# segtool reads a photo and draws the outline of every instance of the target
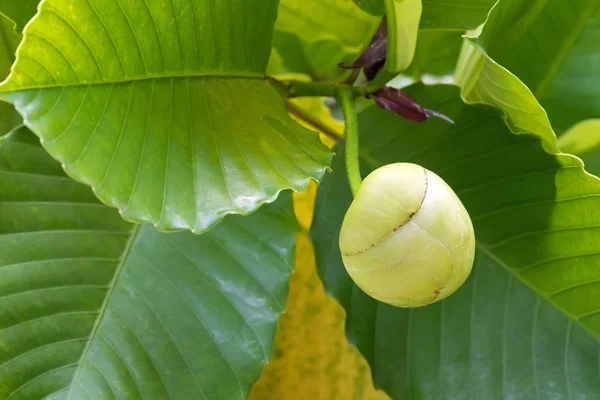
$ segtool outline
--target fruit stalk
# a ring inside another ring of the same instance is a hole
[[[357,194],[362,181],[362,177],[360,172],[359,155],[358,120],[356,112],[354,99],[350,90],[344,87],[340,87],[336,92],[336,97],[342,109],[345,118],[346,160],[347,175],[353,196]]]

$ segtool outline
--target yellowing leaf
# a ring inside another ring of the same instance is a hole
[[[316,195],[317,189],[317,185],[312,181],[303,192],[298,194],[294,194],[294,210],[299,223],[307,231],[309,230],[312,222],[314,203]]]
[[[389,398],[381,391],[375,390],[372,382],[370,368],[358,351],[348,343],[344,332],[345,314],[343,310],[335,300],[326,295],[317,273],[312,242],[306,233],[299,233],[297,237],[296,260],[296,272],[292,275],[286,313],[281,316],[275,340],[275,348],[272,361],[266,366],[260,379],[254,386],[250,396],[250,400],[279,399],[321,399],[325,400],[344,399],[363,399],[384,400]],[[294,195],[294,207],[296,216],[303,228],[308,230],[312,220],[316,189],[316,184],[311,184],[304,192]]]
[[[369,366],[357,350],[347,342],[344,331],[345,313],[336,301],[326,295],[317,274],[312,243],[305,232],[297,235],[296,272],[291,278],[287,312],[281,316],[275,340],[275,347],[273,359],[265,368],[261,377],[252,389],[250,400],[279,399],[293,400],[298,399],[324,400],[347,399],[366,399],[383,400],[388,398],[383,392],[374,390]],[[299,217],[302,221],[311,217],[312,211],[302,205]]]
[[[344,131],[344,123],[332,117],[330,110],[324,103],[323,98],[310,97],[292,99],[288,101],[287,106],[288,111],[293,118],[303,126],[309,129],[320,132],[321,141],[326,145],[331,148],[335,145],[335,141],[332,137],[332,135],[343,137]],[[326,128],[329,132],[324,132],[322,128]]]

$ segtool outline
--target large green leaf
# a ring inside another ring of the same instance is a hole
[[[371,299],[352,283],[343,266],[338,245],[339,228],[351,198],[341,156],[333,165],[334,173],[320,185],[313,231],[318,267],[327,290],[340,301],[347,311],[347,334],[370,362],[375,384],[395,398],[475,398],[494,399],[517,398],[598,398],[600,383],[598,376],[598,341],[581,327],[600,338],[600,238],[598,232],[600,216],[594,211],[600,207],[600,181],[584,172],[580,161],[574,157],[546,152],[539,136],[528,134],[514,135],[506,126],[503,114],[488,106],[466,106],[460,99],[458,89],[450,86],[417,86],[406,90],[426,107],[435,109],[453,118],[457,124],[450,125],[441,121],[413,124],[373,105],[360,113],[361,147],[377,165],[403,161],[420,164],[442,176],[457,193],[470,213],[476,232],[478,254],[475,269],[467,284],[451,297],[435,305],[411,310],[390,307]]]
[[[225,215],[231,213],[248,214],[264,203],[273,201],[282,189],[302,190],[311,179],[320,180],[330,160],[331,154],[319,141],[317,135],[301,127],[289,118],[278,94],[264,76],[270,49],[270,39],[277,9],[277,0],[229,0],[228,5],[213,0],[148,3],[144,0],[117,2],[103,0],[83,1],[47,0],[40,5],[40,11],[25,30],[13,72],[0,88],[1,95],[15,104],[28,126],[41,137],[44,146],[63,166],[70,176],[91,186],[102,201],[119,209],[124,218],[136,222],[151,222],[162,230],[185,229],[202,232],[213,226]]]
[[[567,2],[560,0],[536,0],[524,2],[519,0],[501,0],[490,14],[482,34],[475,41],[495,61],[516,75],[532,92],[547,110],[553,125],[558,132],[562,132],[575,123],[583,119],[600,117],[600,78],[597,72],[600,68],[600,3],[596,0],[582,0],[574,2]]]
[[[479,34],[466,41],[457,70],[457,80],[461,86],[463,98],[470,102],[491,104],[501,109],[506,115],[508,124],[514,134],[531,133],[539,137],[543,148],[550,154],[558,152],[556,138],[545,111],[537,101],[532,91],[516,76],[490,56],[487,50],[500,45],[497,28],[494,22],[504,14],[521,15],[516,11],[528,6],[513,3],[511,7],[501,7],[501,1],[491,13],[488,21]],[[595,301],[589,302],[585,299],[586,294],[593,297],[596,290],[600,289],[592,280],[588,285],[583,285],[583,295],[578,293],[582,289],[579,284],[570,292],[571,298],[567,297],[571,307],[578,308],[583,303],[591,307],[600,306]],[[586,315],[587,321],[581,323],[597,336],[600,336],[600,313]],[[593,266],[594,254],[581,253],[591,264],[578,260],[576,265],[584,265]],[[593,190],[599,181],[589,177],[590,183],[583,186],[588,190]],[[579,170],[583,165],[579,159],[574,159],[573,168]],[[592,197],[596,194],[585,193],[572,198],[577,200],[583,196]],[[536,18],[536,8],[529,10],[530,18]],[[520,31],[516,30],[507,35],[506,41]],[[566,258],[561,262],[574,264],[572,258]],[[581,233],[590,230],[582,222]],[[546,267],[543,256],[539,262],[541,266]],[[562,308],[559,303],[558,307],[570,315],[568,308]],[[542,7],[550,3],[539,3],[538,6]],[[575,190],[577,185],[573,184],[569,189]],[[581,248],[581,242],[573,243]],[[577,274],[589,272],[580,270]],[[580,206],[583,211],[590,209]],[[570,314],[580,320],[579,316]],[[580,9],[578,14],[583,15]],[[559,187],[558,193],[562,193]]]
[[[14,55],[18,46],[20,39],[14,30],[14,23],[0,13],[0,81],[5,79],[9,74],[11,65],[14,61]],[[20,123],[18,115],[12,105],[0,101],[0,135],[7,133]]]
[[[245,398],[271,356],[277,320],[286,303],[289,276],[293,265],[296,224],[288,196],[248,217],[232,216],[205,235],[197,236],[187,232],[161,234],[148,225],[134,226],[122,221],[117,212],[99,203],[88,188],[65,177],[58,164],[45,153],[30,133],[21,131],[0,139],[0,295],[0,399],[24,399],[224,399]]]

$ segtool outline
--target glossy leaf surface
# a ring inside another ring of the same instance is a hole
[[[39,12],[26,30],[13,72],[0,88],[1,96],[13,102],[24,117],[26,125],[42,138],[44,147],[61,162],[69,175],[91,186],[101,201],[118,208],[126,220],[154,223],[161,230],[191,229],[196,232],[205,232],[228,213],[249,214],[264,203],[273,201],[282,189],[302,190],[310,179],[321,179],[331,155],[319,142],[317,136],[299,126],[288,117],[279,96],[264,76],[270,49],[269,45],[278,1],[231,1],[228,7],[212,0],[165,3],[136,0],[124,2],[48,0],[42,3]]]
[[[170,234],[158,232],[149,225],[134,226],[122,221],[117,212],[99,203],[88,188],[65,177],[58,164],[43,151],[30,132],[20,131],[0,139],[0,243],[5,251],[0,256],[0,397],[8,399],[96,399],[119,398],[142,399],[224,399],[245,398],[271,356],[277,321],[286,304],[289,275],[293,268],[296,223],[291,211],[289,196],[248,217],[231,216],[209,233],[199,236],[186,232]]]

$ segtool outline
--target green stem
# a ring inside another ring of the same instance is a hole
[[[291,81],[278,81],[278,84],[284,87],[289,97],[336,97],[336,91],[340,88],[344,88],[351,91],[355,96],[365,96],[367,93],[365,87],[351,86],[341,82],[313,82]]]
[[[360,174],[359,153],[358,122],[354,99],[352,95],[352,91],[347,87],[341,87],[336,90],[336,97],[342,109],[345,120],[346,155],[346,164],[348,179],[353,196],[355,197],[362,182],[361,172]]]
[[[341,83],[347,84],[351,86],[354,85],[354,84],[358,78],[360,73],[360,69],[356,68],[358,69],[352,69],[349,74],[348,77],[341,81]]]

